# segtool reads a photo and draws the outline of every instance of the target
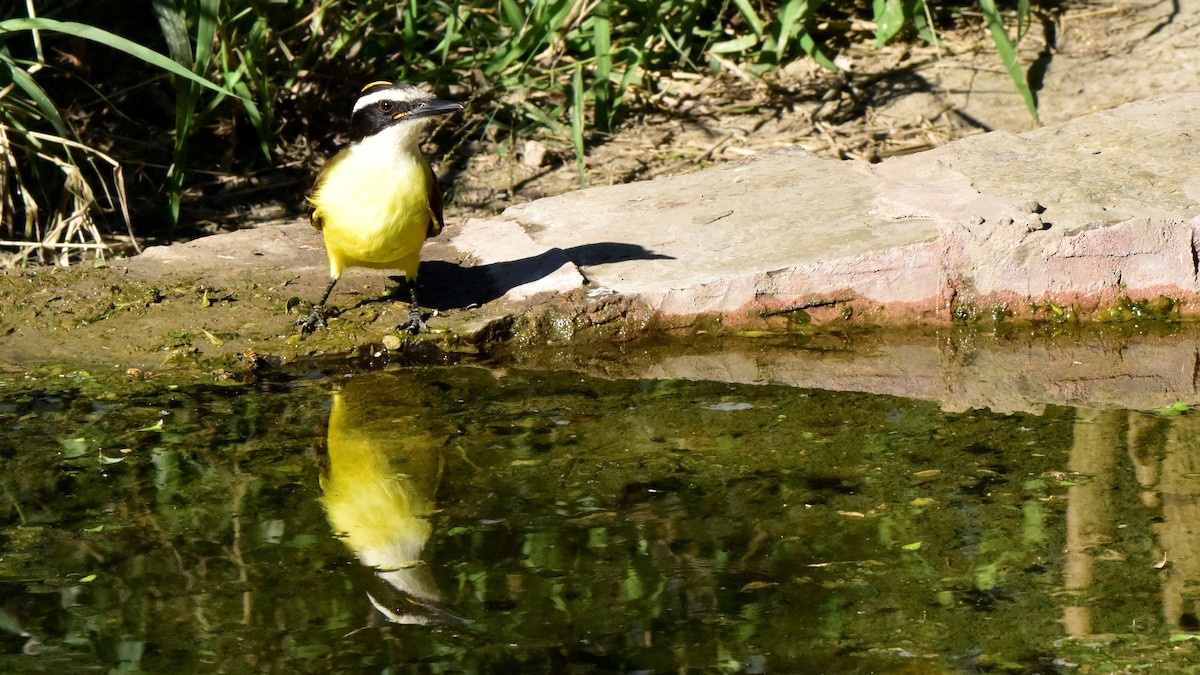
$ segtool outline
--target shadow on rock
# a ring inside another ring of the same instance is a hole
[[[557,248],[549,249],[537,255],[521,259],[468,267],[454,262],[431,260],[422,264],[419,290],[422,305],[441,310],[445,310],[485,304],[498,299],[515,288],[547,277],[569,262],[584,267],[635,260],[675,259],[673,256],[655,253],[639,245],[613,242],[600,242],[561,249]]]

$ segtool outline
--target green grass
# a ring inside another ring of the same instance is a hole
[[[6,237],[0,238],[0,249],[15,249],[15,253],[0,258],[0,267],[27,263],[32,259],[68,264],[75,254],[89,250],[101,257],[106,247],[92,214],[99,202],[95,187],[99,187],[108,206],[121,214],[127,228],[131,228],[126,204],[124,179],[120,163],[108,155],[77,140],[52,99],[34,78],[45,64],[40,35],[45,32],[60,33],[123,52],[154,67],[173,73],[192,86],[208,87],[225,95],[230,92],[143,45],[87,24],[34,17],[0,21],[0,84],[8,96],[0,100],[0,207],[0,225],[6,226]],[[25,60],[14,57],[8,45],[12,35],[28,35],[33,41],[37,59]],[[98,162],[109,165],[111,174],[101,171]]]
[[[340,129],[336,123],[361,84],[374,78],[418,81],[467,99],[468,111],[459,136],[515,139],[537,130],[574,154],[583,184],[587,148],[620,125],[634,103],[655,90],[659,81],[680,71],[710,73],[731,65],[755,77],[798,59],[810,59],[832,70],[837,49],[860,36],[837,32],[848,17],[874,21],[876,48],[904,38],[938,44],[936,21],[953,21],[965,9],[979,9],[1001,60],[1036,120],[1036,101],[1015,52],[1034,10],[1022,0],[1003,13],[994,0],[936,4],[923,0],[879,0],[831,3],[820,0],[470,0],[466,2],[369,0],[154,0],[113,19],[108,31],[79,19],[88,6],[58,2],[47,16],[0,21],[0,111],[6,185],[29,187],[8,191],[0,216],[0,239],[45,242],[45,230],[63,189],[74,195],[73,212],[122,211],[121,174],[74,132],[68,112],[93,91],[120,117],[122,104],[141,109],[166,87],[172,111],[169,143],[159,167],[149,157],[114,157],[124,162],[142,161],[140,189],[148,182],[160,184],[162,212],[170,223],[179,221],[198,146],[212,159],[212,129],[227,128],[225,158],[243,172],[307,152]],[[143,72],[108,73],[118,81],[77,82],[49,61],[41,43],[56,34],[103,45],[87,53],[95,60],[115,49]],[[111,197],[88,205],[88,192]],[[82,179],[89,190],[71,188]]]

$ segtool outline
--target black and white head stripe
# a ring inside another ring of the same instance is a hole
[[[353,144],[402,122],[414,131],[424,127],[427,121],[434,116],[450,113],[462,109],[462,105],[455,102],[441,99],[413,85],[401,83],[373,82],[364,87],[352,110],[350,136]],[[420,122],[415,126],[410,126],[409,121]]]
[[[362,94],[354,104],[352,114],[370,106],[376,105],[381,102],[388,101],[399,104],[400,108],[411,109],[416,103],[432,100],[433,96],[412,85],[381,82],[375,82],[364,87]]]

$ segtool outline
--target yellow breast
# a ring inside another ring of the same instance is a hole
[[[328,464],[321,478],[322,502],[331,526],[361,562],[399,590],[429,600],[439,595],[421,555],[432,533],[430,518],[436,511],[433,499],[441,469],[441,451],[446,439],[431,432],[414,407],[398,405],[396,396],[378,394],[379,378],[368,378],[347,384],[344,394],[335,393],[328,423]]]
[[[431,170],[419,151],[397,152],[393,146],[376,149],[367,147],[347,151],[333,160],[311,196],[315,218],[320,220],[331,268],[331,277],[338,278],[344,268],[358,266],[401,270],[410,281],[416,277],[420,253],[433,216],[429,195],[435,187]]]

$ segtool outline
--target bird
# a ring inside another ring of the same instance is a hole
[[[330,269],[330,282],[309,315],[296,322],[304,335],[327,325],[327,302],[339,278],[348,267],[362,267],[401,270],[408,290],[410,306],[407,321],[398,328],[416,334],[425,328],[415,292],[421,251],[426,238],[438,235],[444,227],[442,194],[439,182],[419,147],[421,133],[434,118],[464,109],[460,103],[436,97],[409,83],[376,81],[363,86],[350,114],[350,143],[323,166],[308,197],[313,226],[322,233]]]
[[[437,507],[434,500],[443,473],[444,453],[456,430],[444,420],[429,416],[430,404],[425,398],[423,383],[407,374],[381,373],[354,374],[333,393],[327,428],[326,452],[319,477],[322,505],[334,534],[343,541],[361,565],[358,571],[369,601],[390,621],[405,624],[467,625],[472,622],[456,614],[444,603],[433,574],[434,561],[424,550],[433,533]]]

